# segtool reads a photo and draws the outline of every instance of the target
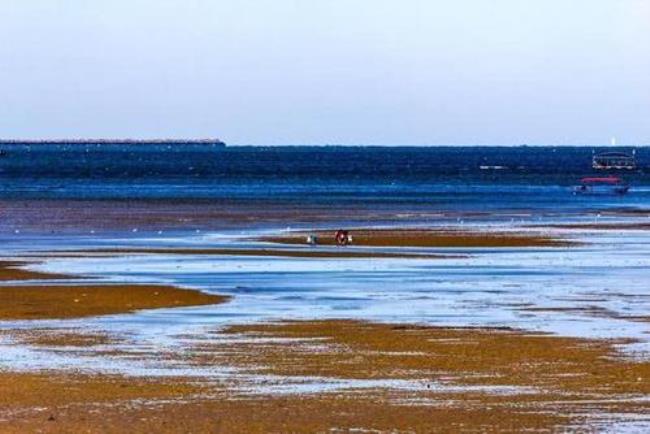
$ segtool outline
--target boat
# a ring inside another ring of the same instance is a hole
[[[619,178],[611,176],[609,177],[592,177],[582,178],[579,186],[574,187],[573,192],[576,194],[589,195],[606,194],[625,195],[629,190],[629,185]]]
[[[634,150],[631,155],[623,152],[606,152],[592,155],[592,168],[598,170],[609,170],[613,169],[622,170],[633,170],[637,168],[636,157],[636,153]]]

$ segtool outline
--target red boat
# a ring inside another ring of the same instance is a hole
[[[625,195],[629,190],[629,185],[619,178],[611,176],[609,177],[588,177],[581,179],[581,182],[579,186],[574,187],[573,194],[610,194]]]

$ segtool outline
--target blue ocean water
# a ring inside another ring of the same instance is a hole
[[[0,198],[153,199],[190,199],[213,198],[321,200],[334,197],[338,200],[376,200],[409,201],[445,199],[448,194],[456,196],[483,194],[515,195],[542,192],[564,191],[581,177],[595,174],[591,167],[591,155],[603,149],[588,147],[285,147],[215,147],[203,145],[3,145],[5,155],[0,158]],[[637,153],[640,170],[622,173],[623,177],[633,185],[638,194],[650,185],[650,174],[643,169],[650,166],[650,148],[638,148]],[[481,166],[500,166],[500,169],[481,169]]]

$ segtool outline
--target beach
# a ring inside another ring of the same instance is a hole
[[[551,175],[540,183],[517,172],[496,180],[468,169],[467,175],[444,174],[434,180],[403,178],[395,171],[381,179],[352,178],[311,163],[311,152],[336,162],[337,151],[272,151],[268,154],[225,150],[222,159],[250,162],[253,155],[279,166],[250,173],[245,165],[228,169],[245,173],[225,182],[220,176],[175,177],[166,171],[209,159],[203,154],[175,152],[163,174],[127,177],[133,167],[108,153],[102,161],[116,161],[109,169],[128,178],[73,175],[20,182],[8,175],[0,202],[0,385],[0,432],[349,432],[554,432],[572,430],[637,433],[650,426],[647,404],[650,369],[650,300],[645,283],[650,277],[650,238],[644,181],[626,197],[575,197]],[[317,167],[317,176],[303,175],[304,185],[256,174],[296,170],[297,163]],[[59,154],[50,151],[29,161],[38,173],[39,157],[51,162]],[[337,246],[335,234],[347,230],[349,246]]]
[[[428,1],[328,0],[218,1],[212,0],[0,1],[0,187],[0,434],[305,434],[650,433],[650,20],[650,0],[589,1]]]
[[[640,249],[617,266],[641,269],[645,233],[635,226],[623,226],[631,233],[612,235],[609,226],[524,225],[351,228],[352,246],[334,247],[334,230],[257,232],[161,236],[143,226],[146,235],[78,239],[65,248],[54,249],[47,237],[41,249],[21,249],[2,263],[0,330],[3,395],[0,428],[5,432],[132,431],[258,432],[280,431],[309,432],[355,428],[422,432],[530,430],[553,431],[576,427],[588,429],[624,429],[634,417],[634,426],[644,426],[650,364],[645,357],[647,324],[640,301],[646,296],[633,286],[589,291],[590,278],[580,270],[592,269],[600,254],[630,243]],[[552,293],[571,272],[567,269],[541,273],[530,268],[552,270],[557,261],[574,266],[582,277],[573,281],[577,291]],[[429,286],[426,275],[448,289],[431,297],[417,288]],[[318,245],[307,245],[306,234],[317,233]],[[627,298],[631,305],[616,305]]]

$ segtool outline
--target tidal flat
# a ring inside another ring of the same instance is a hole
[[[179,432],[304,432],[348,430],[433,432],[490,431],[634,430],[650,425],[646,415],[650,380],[647,313],[650,302],[643,285],[647,262],[645,234],[630,230],[619,233],[582,228],[537,228],[479,225],[474,227],[352,228],[352,246],[307,245],[302,236],[314,231],[205,232],[182,235],[133,235],[74,238],[63,248],[53,248],[47,238],[39,248],[18,249],[3,262],[0,321],[0,376],[3,386],[0,426],[1,431]],[[321,229],[321,239],[334,231]]]

